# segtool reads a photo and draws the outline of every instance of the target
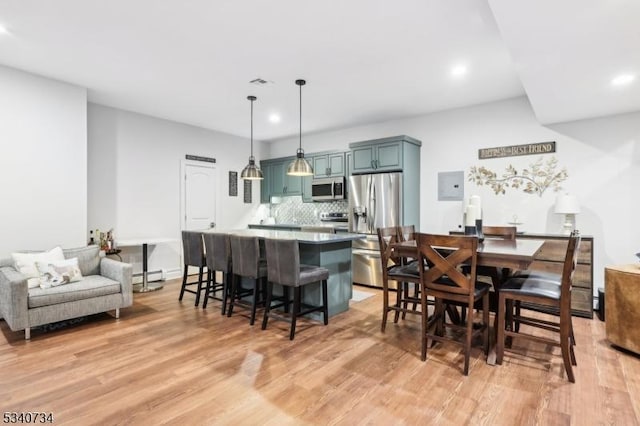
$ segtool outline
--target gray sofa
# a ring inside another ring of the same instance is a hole
[[[102,312],[115,309],[115,317],[119,318],[119,309],[132,305],[132,265],[100,256],[98,245],[79,248],[62,250],[66,259],[77,257],[83,280],[44,289],[39,287],[28,289],[26,277],[14,268],[12,258],[0,259],[0,318],[4,318],[12,331],[25,330],[25,339],[30,339],[30,328],[36,326]]]

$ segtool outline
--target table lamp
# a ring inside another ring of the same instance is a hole
[[[558,214],[564,214],[565,216],[563,227],[563,233],[567,235],[571,233],[575,228],[575,214],[580,213],[580,207],[576,196],[567,194],[560,194],[556,199],[554,212]]]

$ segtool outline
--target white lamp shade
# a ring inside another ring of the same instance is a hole
[[[580,213],[580,206],[576,196],[567,194],[560,194],[556,199],[555,207],[553,212],[560,214],[575,214]]]

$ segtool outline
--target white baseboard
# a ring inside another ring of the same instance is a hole
[[[148,271],[148,282],[152,282],[169,280],[182,277],[182,273],[181,269],[168,269],[162,268],[161,270]],[[142,273],[136,273],[133,277],[132,283],[135,284],[142,283]]]

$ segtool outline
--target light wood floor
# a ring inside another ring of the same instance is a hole
[[[575,385],[566,380],[558,350],[536,344],[513,343],[520,353],[506,353],[503,366],[488,366],[480,349],[473,351],[469,377],[461,375],[462,359],[458,345],[439,344],[430,350],[427,362],[419,361],[419,324],[415,318],[388,325],[386,333],[380,333],[381,294],[376,290],[363,289],[376,295],[351,305],[350,311],[331,318],[329,326],[304,323],[293,342],[288,341],[288,323],[271,321],[267,330],[249,326],[247,316],[239,310],[231,319],[220,315],[219,302],[210,303],[206,311],[193,307],[193,295],[186,295],[183,303],[178,302],[179,283],[175,280],[156,293],[136,294],[133,307],[122,310],[119,321],[104,313],[86,322],[57,331],[34,331],[30,342],[23,341],[23,333],[12,333],[4,321],[0,321],[0,401],[2,411],[52,411],[56,424],[226,424],[230,425],[373,424],[380,425],[471,424],[508,425],[525,424],[555,425],[640,424],[640,357],[612,349],[605,339],[604,322],[575,318],[577,368]]]

